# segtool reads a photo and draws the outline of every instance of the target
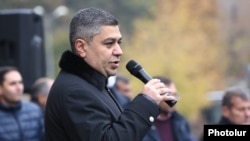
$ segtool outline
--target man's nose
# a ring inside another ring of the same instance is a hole
[[[119,55],[119,56],[123,54],[123,50],[121,48],[119,44],[116,44],[116,45],[113,52],[115,55]]]

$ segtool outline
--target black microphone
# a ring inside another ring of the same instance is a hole
[[[144,69],[136,62],[134,60],[130,60],[127,64],[126,67],[129,72],[133,75],[139,79],[144,83],[147,83],[150,79],[151,81],[152,77],[146,73]],[[175,100],[169,100],[171,101],[166,101],[167,104],[171,107],[172,107],[178,102]]]

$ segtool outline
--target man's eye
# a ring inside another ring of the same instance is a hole
[[[108,42],[104,44],[108,45],[112,45],[114,43],[112,42]]]

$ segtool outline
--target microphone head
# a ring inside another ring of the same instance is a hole
[[[143,69],[138,63],[133,60],[130,60],[126,65],[127,70],[133,75],[135,76],[143,82],[146,83],[150,80],[152,79]],[[170,101],[166,101],[167,104],[171,107],[173,107],[177,102],[176,100],[172,100]]]
[[[139,72],[138,71],[142,69],[142,68],[138,63],[133,60],[130,60],[126,65],[127,70],[133,75],[135,75]]]

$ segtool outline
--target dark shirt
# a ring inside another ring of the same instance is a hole
[[[169,117],[163,120],[161,120],[157,119],[155,123],[156,128],[159,133],[161,140],[162,141],[174,141],[174,139],[172,131],[171,122]]]
[[[192,133],[187,120],[181,115],[176,111],[175,110],[172,114],[172,115],[169,120],[169,124],[163,123],[164,125],[161,126],[169,126],[167,127],[161,127],[156,130],[154,129],[156,128],[151,128],[148,132],[148,134],[144,137],[143,141],[162,141],[160,135],[161,134],[171,134],[170,132],[172,132],[172,136],[173,136],[174,141],[195,141],[197,140]],[[164,130],[168,129],[172,131],[162,131],[162,133],[159,133],[158,131],[160,128]],[[155,127],[155,125],[151,127]]]
[[[225,124],[229,125],[233,125],[233,124],[230,120],[225,117],[222,116],[218,124],[220,124],[227,125]]]

